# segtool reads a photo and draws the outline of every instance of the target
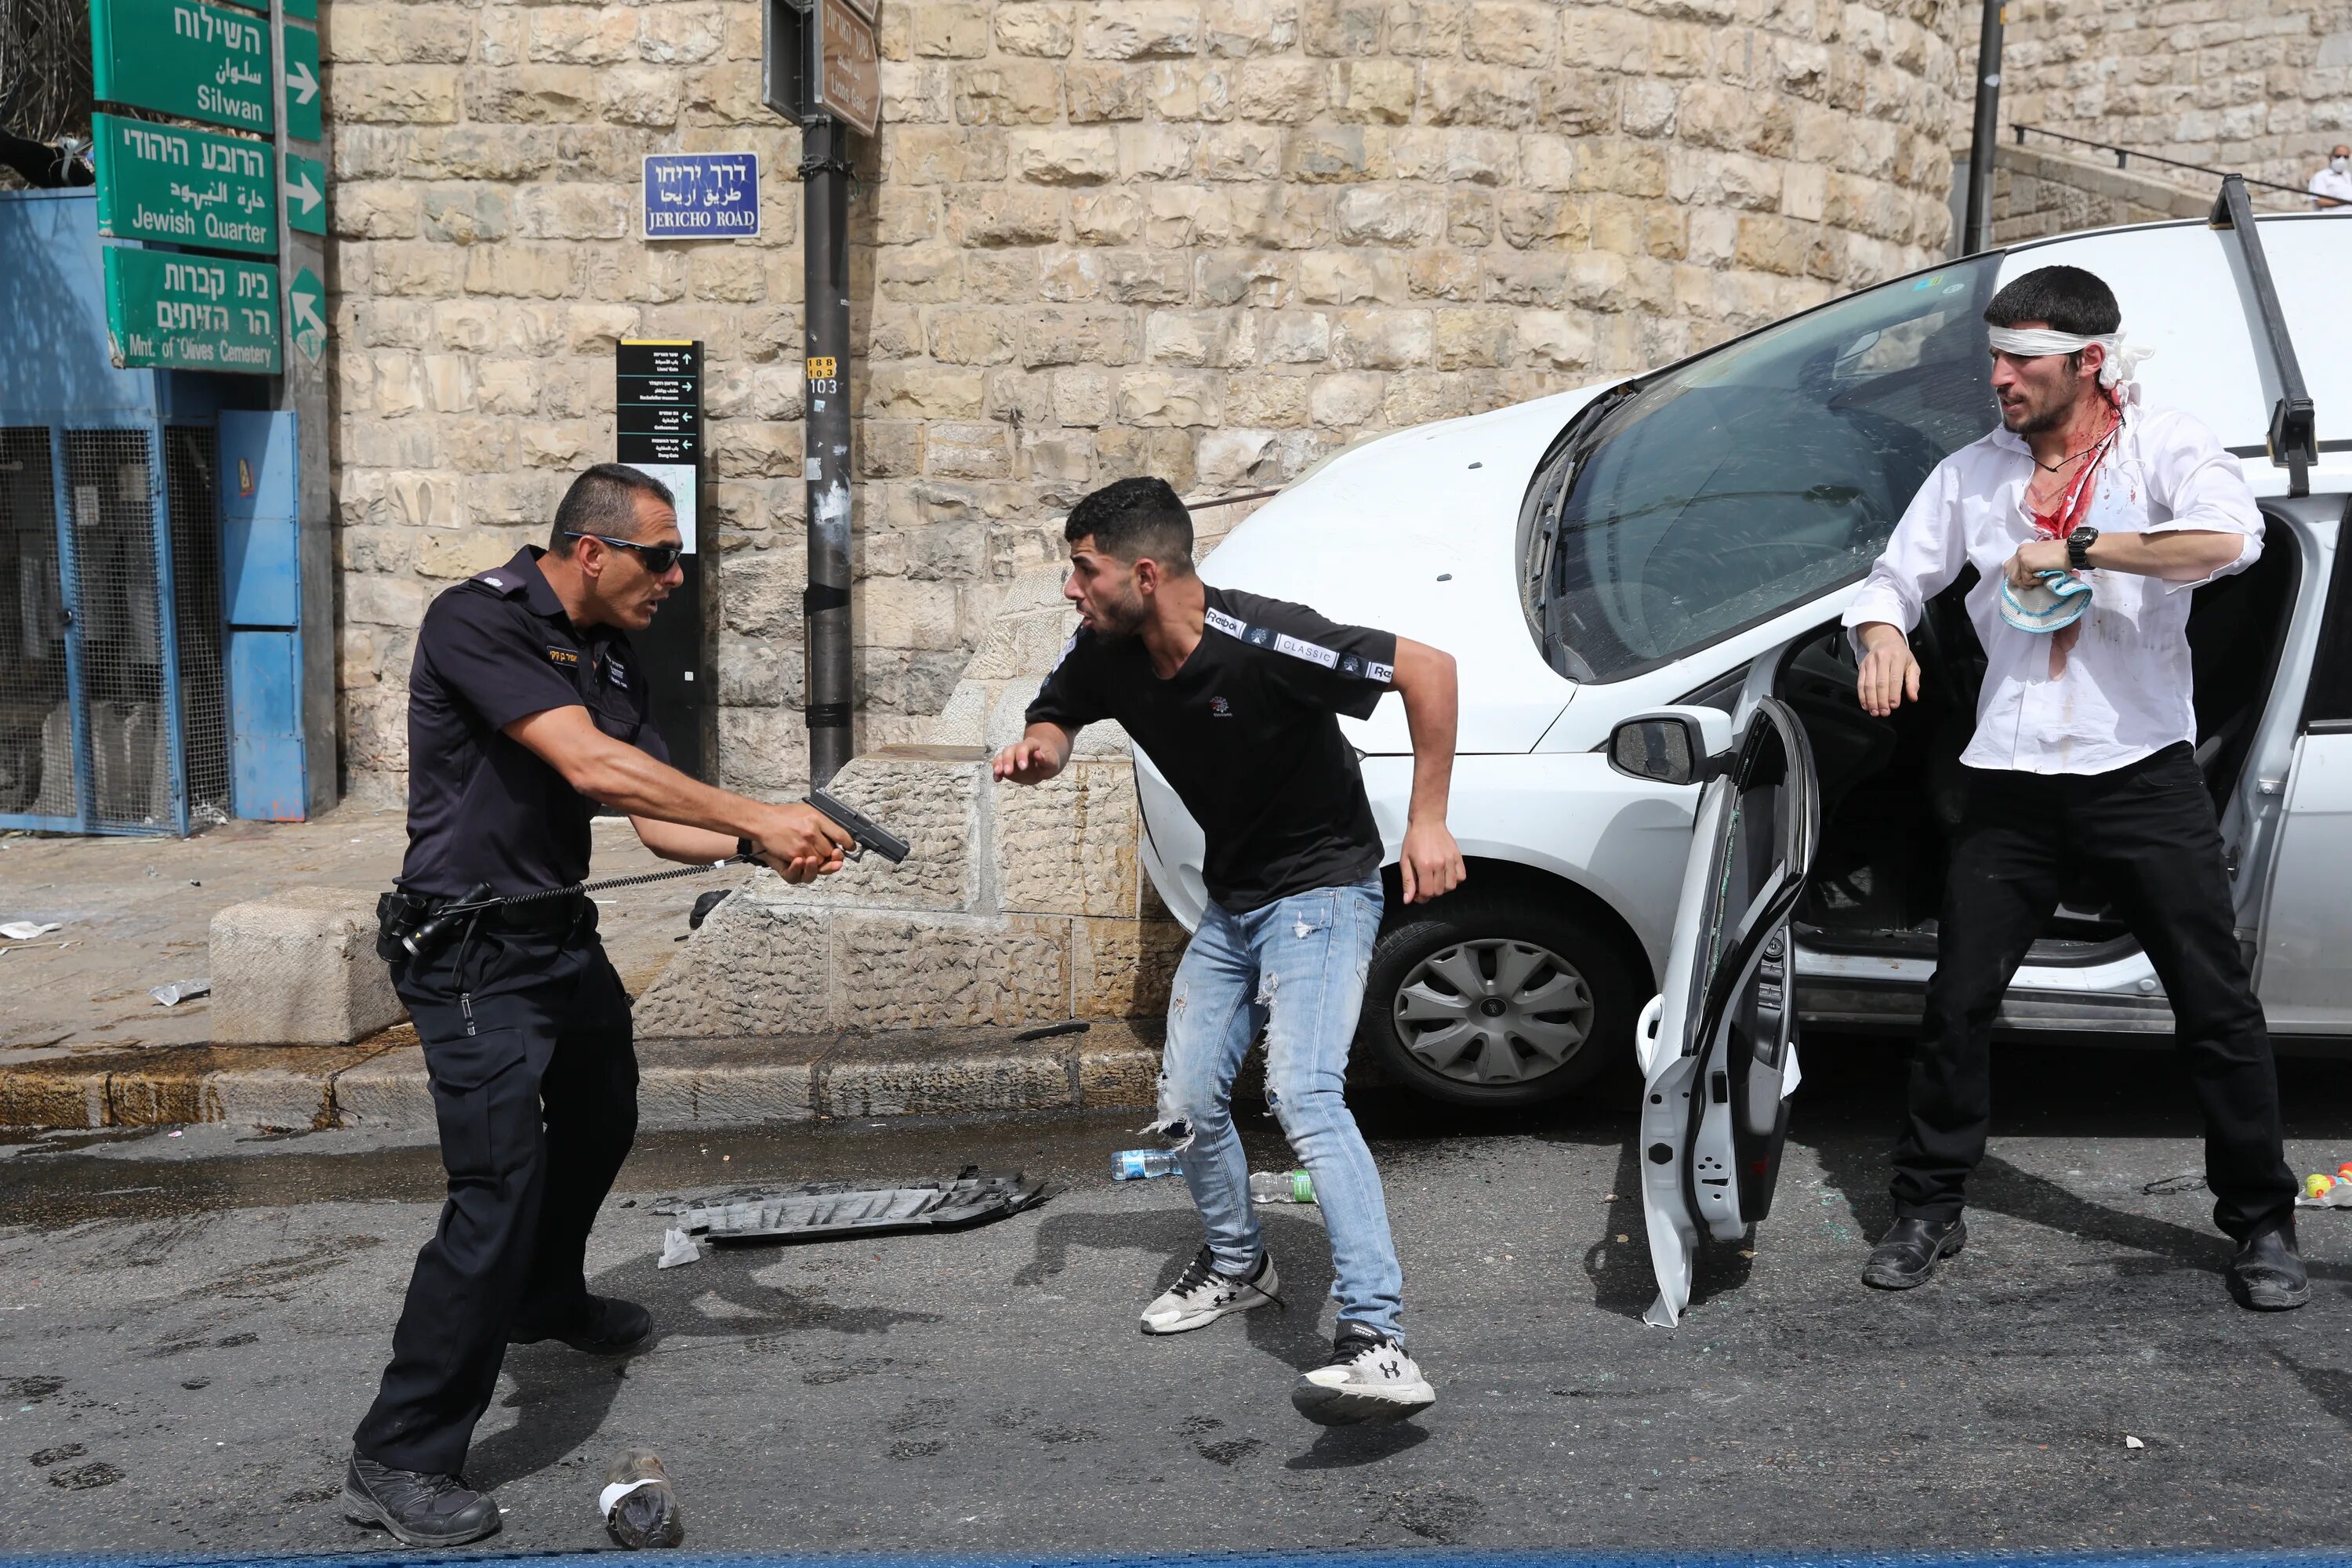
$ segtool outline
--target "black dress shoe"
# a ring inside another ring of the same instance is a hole
[[[401,1470],[362,1458],[354,1452],[350,1458],[341,1497],[344,1514],[355,1523],[383,1527],[404,1544],[423,1547],[450,1547],[472,1542],[498,1532],[501,1527],[499,1511],[492,1497],[467,1489],[460,1477]]]
[[[1863,1274],[1864,1283],[1883,1289],[1907,1289],[1927,1281],[1941,1259],[1959,1253],[1968,1238],[1965,1223],[1958,1217],[1948,1221],[1931,1221],[1907,1217],[1897,1219],[1874,1247]]]
[[[535,1343],[552,1338],[585,1353],[603,1355],[624,1353],[640,1346],[652,1336],[651,1314],[641,1306],[621,1300],[586,1295],[580,1306],[558,1320],[519,1321],[508,1335],[509,1343]]]
[[[2236,1249],[2224,1275],[2231,1295],[2242,1308],[2259,1311],[2282,1311],[2302,1307],[2309,1300],[2310,1289],[2305,1268],[2297,1251],[2292,1226],[2263,1233]]]

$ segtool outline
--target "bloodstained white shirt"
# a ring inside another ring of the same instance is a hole
[[[1999,613],[1999,592],[2006,563],[2021,545],[2039,538],[2022,505],[2035,466],[2023,438],[1999,428],[1941,462],[1909,506],[1843,620],[1848,629],[1881,621],[1910,633],[1926,601],[1950,584],[1969,563],[1979,573],[1965,604],[1988,659],[1974,735],[1959,760],[1969,766],[2042,773],[2096,774],[2113,770],[2196,735],[2190,655],[2186,635],[2193,584],[2098,569],[2085,574],[2094,594],[2077,638],[2053,677],[2052,636],[2015,629]],[[2244,535],[2237,559],[2200,582],[2242,571],[2260,555],[2263,521],[2238,463],[2200,422],[2184,413],[2127,405],[2116,447],[2103,466],[2084,520],[2105,533],[2209,531]]]

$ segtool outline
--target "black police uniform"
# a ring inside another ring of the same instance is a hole
[[[435,1235],[419,1253],[378,1397],[353,1436],[360,1456],[403,1470],[460,1472],[474,1427],[491,1397],[510,1331],[535,1334],[576,1321],[586,1306],[584,1245],[593,1217],[634,1139],[637,1078],[628,999],[596,936],[593,901],[574,895],[464,917],[451,938],[424,958],[411,959],[395,940],[443,904],[486,882],[501,896],[565,887],[586,877],[593,806],[545,762],[501,732],[508,722],[560,706],[584,705],[601,730],[667,762],[667,750],[649,719],[646,689],[625,636],[609,628],[576,629],[539,567],[535,546],[436,598],[417,636],[409,707],[410,842],[397,892],[385,896],[380,948],[420,1034],[436,1111],[449,1193]]]

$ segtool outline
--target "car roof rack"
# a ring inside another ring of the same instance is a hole
[[[2281,394],[2272,411],[2266,440],[2272,462],[2289,468],[2289,495],[2298,497],[2309,494],[2308,468],[2318,460],[2315,414],[2279,302],[2242,174],[2225,174],[2209,224],[2214,229],[2230,231],[2237,240],[2273,361]]]

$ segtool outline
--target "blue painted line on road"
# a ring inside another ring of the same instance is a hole
[[[1104,1554],[975,1552],[971,1554],[717,1553],[676,1550],[637,1553],[660,1568],[2333,1568],[2352,1563],[2352,1550],[2074,1552],[1993,1551],[1925,1552],[1856,1550],[1465,1552],[1427,1549],[1229,1553]],[[528,1563],[536,1568],[613,1568],[615,1551],[427,1552],[395,1549],[351,1552],[0,1555],[0,1568],[415,1568],[421,1563]]]

